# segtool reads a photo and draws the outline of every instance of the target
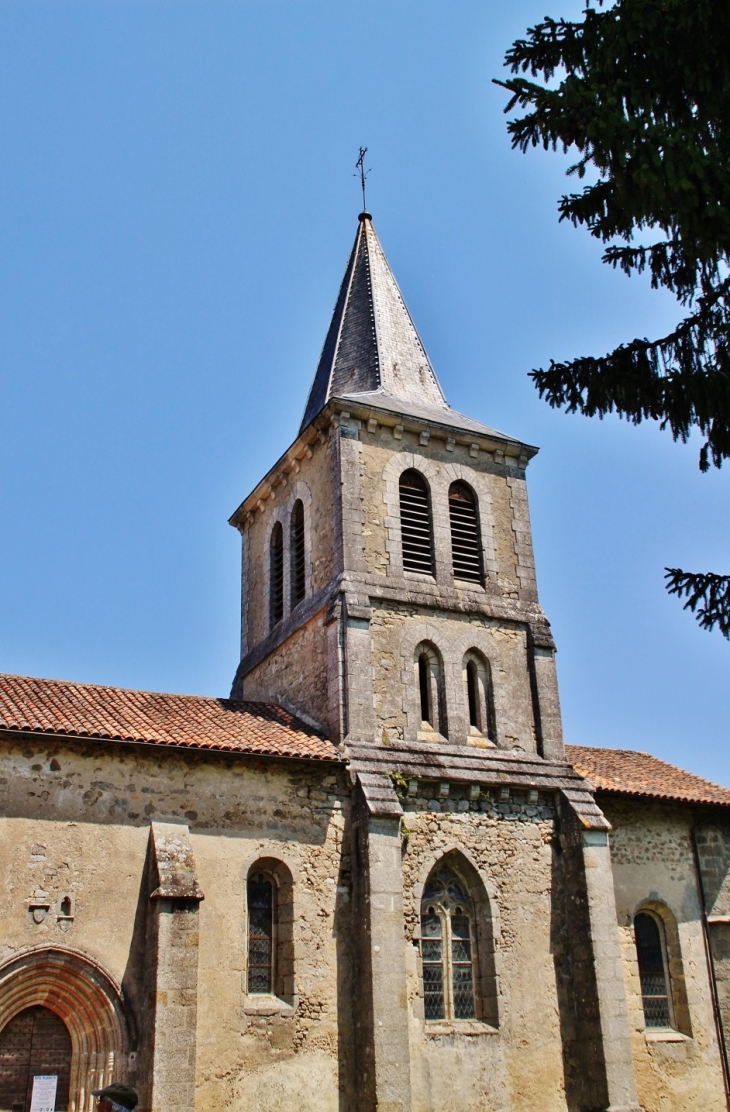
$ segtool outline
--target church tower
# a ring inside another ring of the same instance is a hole
[[[448,405],[377,237],[370,214],[363,212],[296,440],[230,518],[243,539],[241,659],[231,694],[237,698],[276,702],[316,722],[333,740],[355,744],[459,746],[518,751],[560,761],[563,748],[552,635],[537,596],[526,487],[526,468],[537,449],[460,414]]]

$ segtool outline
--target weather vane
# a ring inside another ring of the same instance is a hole
[[[367,212],[366,199],[366,179],[371,170],[365,170],[364,163],[368,148],[359,147],[359,156],[356,165],[358,171],[354,176],[359,177],[361,185],[363,200],[363,210]]]

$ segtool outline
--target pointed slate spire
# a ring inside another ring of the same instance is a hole
[[[381,406],[391,401],[395,410],[401,405],[451,413],[373,227],[370,213],[362,212],[359,218],[359,227],[307,403],[300,431],[310,423],[331,397],[360,397],[376,395]]]

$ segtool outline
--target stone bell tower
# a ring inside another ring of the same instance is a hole
[[[250,700],[273,700],[310,717],[336,740],[384,744],[416,741],[522,751],[561,760],[563,749],[552,636],[537,598],[525,475],[536,449],[460,414],[449,407],[386,259],[368,213],[363,212],[297,439],[231,517],[243,538],[242,647],[232,695]]]

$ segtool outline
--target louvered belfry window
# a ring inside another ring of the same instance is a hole
[[[283,573],[284,569],[283,531],[281,523],[277,521],[272,530],[270,540],[270,575],[269,592],[270,624],[272,628],[282,619],[284,595]]]
[[[452,548],[453,573],[455,579],[481,583],[483,579],[477,503],[474,493],[464,482],[454,482],[449,489],[449,506]]]
[[[291,579],[291,603],[292,609],[304,599],[306,590],[305,565],[305,539],[304,510],[302,501],[297,499],[292,509],[290,523],[290,557]]]
[[[416,470],[407,470],[400,477],[400,500],[403,565],[406,570],[433,575],[434,571],[432,530],[429,492],[425,479]]]

